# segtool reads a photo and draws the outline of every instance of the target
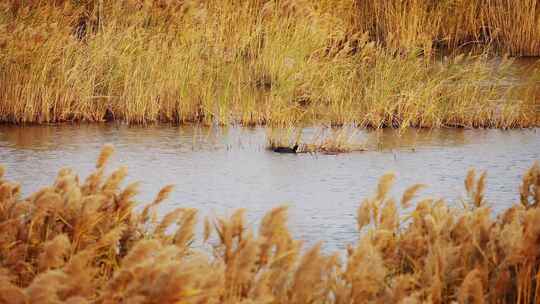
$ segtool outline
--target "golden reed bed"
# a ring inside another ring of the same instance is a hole
[[[540,121],[540,72],[539,68],[516,75],[513,66],[505,59],[493,59],[493,55],[540,56],[540,6],[536,0],[488,0],[458,1],[406,0],[346,1],[326,0],[227,1],[107,0],[6,0],[0,2],[0,122],[33,123],[116,120],[131,123],[148,123],[152,122],[261,125],[301,125],[305,123],[354,124],[363,127],[490,127],[505,128],[538,126]]]
[[[52,186],[43,188],[24,199],[20,199],[20,186],[1,178],[4,172],[0,170],[0,303],[344,303],[537,303],[540,299],[539,270],[540,244],[540,168],[537,164],[525,173],[515,202],[495,218],[484,198],[485,173],[477,177],[472,169],[464,180],[468,197],[461,208],[450,208],[443,200],[421,199],[416,195],[423,185],[412,185],[399,200],[387,196],[395,176],[388,174],[382,177],[373,196],[364,200],[357,209],[358,240],[349,246],[346,253],[324,254],[319,245],[301,249],[301,241],[294,239],[287,227],[287,208],[274,208],[264,216],[256,233],[245,224],[244,210],[238,210],[229,218],[204,219],[202,240],[208,250],[194,249],[191,245],[196,237],[197,210],[178,208],[157,220],[154,208],[166,199],[173,187],[165,186],[152,203],[135,213],[136,183],[121,189],[120,185],[127,173],[124,167],[104,177],[105,164],[114,149],[106,145],[98,159],[95,172],[83,181],[70,169],[61,170]]]

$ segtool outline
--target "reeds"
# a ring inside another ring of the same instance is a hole
[[[276,152],[297,153],[311,153],[334,154],[344,153],[356,151],[366,151],[366,145],[358,142],[358,130],[351,126],[347,127],[335,128],[322,127],[316,129],[310,138],[305,138],[304,133],[304,129],[292,127],[282,128],[269,128],[267,132],[267,148]]]
[[[0,122],[37,123],[71,121],[101,121],[114,120],[141,124],[156,122],[219,124],[267,125],[277,126],[308,123],[353,124],[365,127],[435,127],[448,126],[512,128],[538,126],[540,118],[538,107],[538,71],[528,76],[530,80],[517,84],[508,81],[511,66],[506,63],[496,65],[485,55],[465,55],[463,44],[488,41],[477,48],[481,54],[494,48],[517,54],[538,55],[538,9],[533,0],[523,0],[514,5],[507,1],[391,1],[387,6],[386,1],[251,1],[244,3],[233,1],[184,1],[179,3],[164,1],[10,1],[0,3]],[[452,55],[446,59],[437,59],[447,48]]]
[[[395,178],[392,174],[383,175],[373,196],[364,200],[358,210],[358,240],[349,246],[346,255],[322,253],[320,245],[303,249],[300,241],[294,239],[287,227],[287,207],[272,209],[262,220],[258,232],[252,231],[245,220],[245,210],[239,210],[230,217],[204,221],[204,243],[207,249],[196,249],[190,245],[196,237],[197,213],[191,209],[175,209],[159,220],[152,216],[153,209],[165,199],[171,188],[166,186],[141,213],[135,211],[135,184],[120,189],[118,182],[124,174],[117,171],[103,180],[103,166],[111,152],[110,146],[101,153],[95,172],[83,182],[72,170],[62,169],[52,186],[44,188],[25,198],[21,198],[18,184],[5,180],[0,169],[0,303],[328,303],[537,303],[539,299],[540,231],[537,224],[540,219],[540,170],[537,163],[525,173],[518,200],[494,219],[488,203],[483,200],[485,174],[477,178],[471,170],[464,184],[472,201],[463,208],[451,208],[444,201],[416,197],[423,185],[415,185],[406,190],[400,203],[388,195]]]
[[[507,52],[512,55],[539,56],[540,49],[538,43],[540,36],[540,6],[536,0],[524,0],[514,1],[500,0],[448,1],[414,0],[396,1],[359,1],[357,5],[360,16],[357,25],[361,30],[369,32],[376,40],[405,51],[419,50],[429,54],[437,50],[441,51],[458,52],[473,49],[481,50],[487,47],[499,52]]]
[[[274,150],[282,148],[294,149],[294,153],[295,152],[299,151],[302,145],[301,139],[303,134],[302,129],[289,126],[290,127],[278,128],[268,128],[266,133],[267,143],[266,147],[270,150]]]
[[[366,151],[365,144],[358,143],[358,130],[352,127],[344,127],[342,128],[319,129],[310,141],[303,146],[303,150],[307,152],[320,152],[326,154],[334,154],[358,151]]]

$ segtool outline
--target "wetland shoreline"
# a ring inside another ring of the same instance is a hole
[[[506,2],[477,0],[455,7],[428,1],[394,1],[387,7],[381,0],[372,3],[319,1],[311,3],[251,1],[243,5],[233,1],[167,4],[129,2],[69,1],[61,0],[52,2],[27,1],[5,1],[0,6],[0,121],[18,124],[29,123],[122,121],[130,124],[169,123],[173,124],[298,126],[309,124],[355,125],[372,128],[443,127],[451,126],[505,128],[539,127],[540,70],[535,62],[522,69],[505,56],[540,55],[533,51],[540,36],[538,9],[522,1],[517,6],[505,7]],[[471,49],[460,48],[471,41],[482,41]],[[393,18],[405,13],[404,24]],[[521,15],[520,9],[528,9],[529,14]],[[500,14],[503,8],[513,15]],[[84,35],[77,29],[84,25]]]

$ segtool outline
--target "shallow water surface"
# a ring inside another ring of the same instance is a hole
[[[398,199],[405,188],[415,183],[424,183],[431,186],[421,192],[422,196],[444,197],[452,204],[458,204],[463,197],[463,178],[470,167],[488,171],[487,188],[487,199],[495,214],[518,200],[518,188],[522,174],[534,161],[540,159],[540,129],[524,130],[474,130],[452,129],[406,131],[401,135],[394,131],[360,131],[356,139],[366,145],[368,151],[337,155],[278,154],[265,149],[266,131],[261,128],[206,129],[191,127],[152,126],[148,127],[131,127],[115,124],[90,124],[92,125],[12,126],[0,126],[0,163],[6,166],[8,179],[21,182],[25,196],[45,185],[52,184],[58,170],[63,167],[72,167],[84,178],[92,171],[100,149],[105,142],[114,144],[116,151],[108,170],[124,165],[129,167],[128,182],[138,180],[142,182],[139,202],[150,202],[163,185],[176,184],[174,194],[158,209],[161,215],[177,207],[195,207],[201,211],[201,215],[230,215],[236,208],[246,208],[249,221],[255,228],[265,212],[283,203],[290,207],[289,223],[295,237],[306,240],[309,245],[322,240],[326,250],[341,249],[357,238],[355,215],[360,201],[374,193],[379,176],[393,170],[398,176],[393,192]]]

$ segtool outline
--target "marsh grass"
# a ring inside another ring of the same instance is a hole
[[[269,128],[267,132],[267,148],[271,150],[275,150],[279,148],[292,148],[296,146],[296,153],[311,153],[334,154],[344,153],[356,151],[366,151],[366,143],[359,143],[359,133],[357,128],[349,126],[349,127],[334,128],[330,127],[318,127],[312,132],[311,136],[306,136],[306,129],[290,127],[288,128]]]
[[[292,148],[296,146],[297,148],[303,144],[301,139],[303,134],[302,129],[290,126],[291,127],[277,128],[268,128],[266,132],[267,143],[266,146],[267,149],[272,150],[282,148]]]
[[[241,3],[234,1],[43,1],[9,1],[0,2],[0,121],[16,123],[116,120],[134,124],[145,124],[154,122],[261,125],[279,126],[321,122],[336,125],[354,124],[364,127],[437,127],[448,126],[509,128],[538,126],[538,82],[530,81],[509,87],[504,82],[509,67],[505,62],[495,73],[484,45],[475,55],[463,55],[460,45],[477,40],[489,40],[489,45],[510,53],[536,55],[538,9],[531,0],[523,0],[515,7],[503,1],[492,1],[486,7],[481,0],[468,2],[392,1],[389,6],[382,1],[252,1]],[[448,58],[439,59],[438,48],[441,43],[454,50]],[[529,78],[538,79],[538,71]]]
[[[531,0],[508,1],[504,0],[443,1],[420,0],[390,1],[377,0],[357,2],[359,16],[356,26],[362,31],[369,32],[376,40],[403,51],[420,50],[428,54],[443,50],[459,53],[464,50],[470,50],[483,51],[486,47],[496,52],[507,52],[513,55],[538,56],[540,51],[539,45],[540,37],[540,7],[537,1]]]
[[[308,142],[303,144],[303,151],[313,153],[336,154],[357,151],[366,151],[366,143],[361,144],[358,140],[358,130],[353,127],[344,127],[342,128],[332,128],[318,129],[312,138]]]
[[[537,163],[525,173],[516,202],[495,218],[484,198],[486,175],[468,171],[465,188],[469,198],[464,208],[451,208],[441,199],[421,198],[418,193],[425,185],[414,185],[406,190],[399,201],[388,195],[396,177],[392,174],[383,175],[373,195],[365,199],[358,208],[358,241],[348,246],[346,255],[322,253],[320,243],[310,248],[302,248],[302,242],[294,239],[287,227],[287,207],[274,208],[263,217],[258,231],[253,231],[245,221],[245,210],[238,210],[228,218],[205,219],[203,238],[208,250],[199,250],[192,247],[198,221],[196,209],[176,208],[161,218],[155,217],[155,210],[171,193],[172,185],[160,190],[153,201],[135,212],[137,183],[121,186],[127,172],[123,167],[105,176],[105,166],[114,149],[107,145],[98,158],[95,171],[83,181],[73,170],[61,169],[53,184],[22,199],[20,185],[4,178],[5,170],[0,168],[0,303],[323,303],[537,303],[540,296],[538,284],[540,254],[538,222],[540,218],[540,167]],[[213,234],[217,242],[209,242]]]

